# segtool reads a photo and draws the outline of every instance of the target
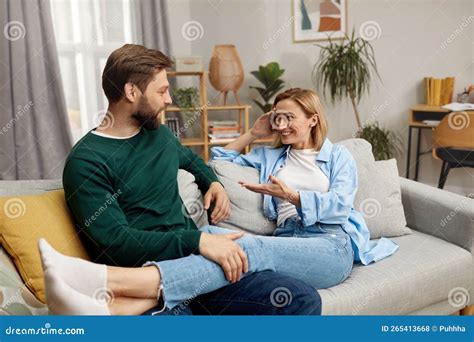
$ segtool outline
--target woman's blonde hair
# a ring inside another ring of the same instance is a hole
[[[275,107],[278,102],[288,99],[292,100],[299,105],[309,119],[315,114],[318,116],[318,123],[312,128],[311,133],[313,140],[315,144],[314,148],[319,151],[325,140],[328,129],[326,117],[318,95],[313,91],[309,89],[295,88],[291,88],[279,94],[274,100],[273,107]],[[276,135],[271,146],[277,148],[283,145],[279,135]]]

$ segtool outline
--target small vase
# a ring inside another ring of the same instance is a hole
[[[224,95],[224,105],[226,104],[227,94],[229,91],[233,92],[238,104],[240,103],[237,92],[242,85],[244,78],[244,73],[241,61],[235,46],[230,44],[224,45],[216,45],[213,49],[213,51],[209,66],[209,80],[212,86],[218,91]]]

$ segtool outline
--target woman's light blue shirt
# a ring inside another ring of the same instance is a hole
[[[377,240],[370,240],[370,232],[362,215],[354,209],[353,205],[358,183],[356,163],[350,152],[343,145],[335,144],[326,138],[315,161],[316,164],[328,178],[330,183],[329,191],[324,193],[316,191],[299,191],[301,206],[297,211],[304,225],[309,226],[319,222],[327,224],[341,224],[344,230],[350,235],[354,251],[354,258],[356,262],[360,262],[365,265],[382,259],[393,254],[399,247],[396,243],[386,238],[381,238]],[[217,147],[211,148],[211,160],[223,160],[232,162],[240,165],[253,167],[260,171],[260,184],[269,183],[269,175],[275,175],[278,169],[283,167],[288,156],[291,146],[283,146],[279,148],[259,147],[252,149],[250,153],[243,155],[236,151]],[[270,195],[264,195],[264,215],[271,220],[276,220],[277,216],[276,203]]]

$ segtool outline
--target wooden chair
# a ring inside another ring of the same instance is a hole
[[[449,173],[452,168],[465,167],[474,167],[474,111],[463,111],[461,112],[453,112],[445,116],[434,130],[432,137],[432,154],[435,159],[439,159],[443,161],[438,184],[438,188],[443,188]]]

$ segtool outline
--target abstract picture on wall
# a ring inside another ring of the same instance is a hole
[[[343,39],[347,29],[347,9],[346,4],[347,0],[293,0],[293,10],[294,42],[300,42],[328,40],[328,36],[332,39]]]

